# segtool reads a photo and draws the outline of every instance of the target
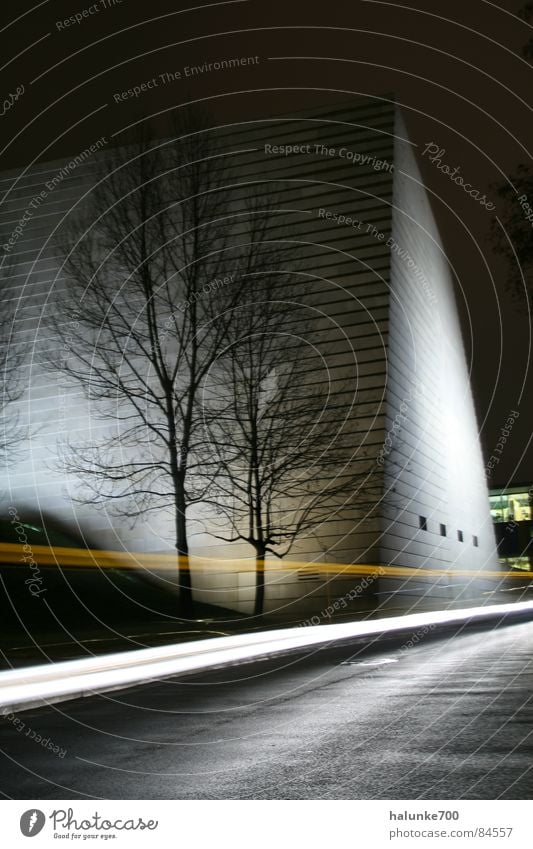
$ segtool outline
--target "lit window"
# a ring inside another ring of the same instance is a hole
[[[479,544],[478,537],[477,535],[473,535],[472,540],[473,538],[473,543],[474,547],[478,547]]]
[[[531,520],[532,514],[530,501],[527,492],[514,494],[509,497],[509,515],[517,521],[524,521]]]
[[[492,517],[495,522],[505,522],[513,520],[518,522],[525,521],[529,521],[533,519],[533,503],[529,491],[525,489],[521,491],[492,493],[489,497],[491,513]]]
[[[464,538],[463,532],[462,530],[458,530],[457,533],[458,541],[463,542]]]
[[[419,516],[419,528],[422,530],[427,531],[427,518],[423,516]]]
[[[447,535],[447,529],[445,524],[441,523],[440,526],[440,534],[443,538],[444,537]]]

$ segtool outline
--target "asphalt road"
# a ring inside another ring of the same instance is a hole
[[[22,713],[0,722],[2,761],[0,787],[4,797],[22,799],[128,798],[133,799],[417,799],[527,799],[533,795],[532,679],[533,621],[491,629],[472,631],[434,640],[424,635],[414,647],[393,644],[364,648],[356,644],[224,669],[199,676],[164,681]]]

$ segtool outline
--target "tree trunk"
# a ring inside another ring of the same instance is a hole
[[[254,616],[261,616],[263,613],[264,605],[265,583],[264,585],[265,563],[265,551],[263,546],[256,546],[256,587],[254,611]]]
[[[182,482],[178,480],[176,490],[176,496],[175,500],[176,508],[176,548],[179,560],[180,599],[182,603],[183,611],[185,615],[192,615],[193,611],[193,603],[192,588],[189,559],[189,550],[187,534],[185,510],[185,496]]]
[[[167,398],[167,418],[169,430],[169,447],[171,474],[174,492],[176,541],[175,546],[178,557],[179,578],[180,586],[180,597],[183,613],[187,616],[191,616],[193,611],[193,601],[189,557],[189,551],[186,520],[186,498],[185,489],[186,469],[179,464],[178,453],[176,446],[177,435],[172,406],[172,397],[169,390]]]

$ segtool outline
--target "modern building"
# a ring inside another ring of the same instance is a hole
[[[358,579],[343,573],[343,563],[407,567],[410,578],[378,580],[367,590],[380,599],[397,596],[451,600],[478,593],[480,584],[463,570],[481,574],[497,565],[494,532],[450,264],[416,160],[416,146],[409,137],[402,112],[390,98],[352,100],[336,106],[213,129],[243,183],[264,180],[265,192],[275,192],[284,211],[283,227],[272,222],[270,237],[303,247],[301,300],[323,315],[313,342],[327,366],[340,408],[349,408],[355,451],[354,463],[372,469],[367,492],[360,490],[344,510],[300,541],[288,561],[309,561],[309,569],[287,568],[275,559],[265,570],[267,612],[317,614],[333,599],[349,595]],[[33,432],[24,458],[9,469],[3,505],[15,504],[20,514],[62,515],[102,546],[142,551],[172,550],[172,518],[166,514],[131,525],[93,507],[72,503],[78,481],[65,479],[57,459],[68,438],[88,431],[87,414],[81,400],[61,389],[62,381],[39,369],[40,351],[55,343],[44,330],[46,310],[53,309],[55,292],[69,283],[57,275],[58,259],[52,236],[56,227],[92,184],[93,167],[90,149],[63,162],[42,163],[1,177],[0,242],[9,246],[9,293],[17,304],[16,333],[20,344],[29,342],[33,353],[26,364],[28,391],[18,407]],[[204,525],[195,530],[193,552],[199,557],[224,558],[223,570],[197,568],[193,580],[198,598],[248,613],[253,601],[253,573],[242,568],[253,554],[247,545],[222,546],[205,533]],[[318,563],[338,564],[338,576],[322,574]],[[451,574],[433,579],[427,570],[444,570]],[[194,528],[194,512],[188,518]]]
[[[494,525],[500,563],[507,568],[519,569],[525,571],[533,571],[533,484],[523,484],[500,488],[491,488],[489,492],[490,510]]]

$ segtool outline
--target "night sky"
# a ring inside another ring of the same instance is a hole
[[[493,481],[500,484],[533,480],[530,416],[532,381],[528,360],[531,336],[527,309],[506,290],[506,264],[491,251],[490,222],[503,210],[493,184],[511,174],[520,162],[531,162],[532,121],[532,68],[520,52],[533,30],[515,15],[523,3],[476,0],[414,0],[406,5],[375,0],[352,0],[344,3],[237,0],[195,6],[194,2],[113,0],[47,0],[34,4],[24,1],[3,6],[1,40],[3,109],[0,170],[78,153],[101,137],[121,132],[134,121],[188,101],[203,100],[218,123],[244,120],[316,105],[334,104],[353,95],[390,96],[403,106],[448,255],[453,264],[476,405],[485,454],[488,458],[512,409],[520,412]],[[224,58],[258,55],[258,63],[241,68],[207,73],[158,85],[137,98],[116,103],[114,95],[163,74]],[[441,159],[496,205],[491,211],[469,196],[421,154],[430,141],[445,151]],[[81,22],[63,23],[80,12]]]

